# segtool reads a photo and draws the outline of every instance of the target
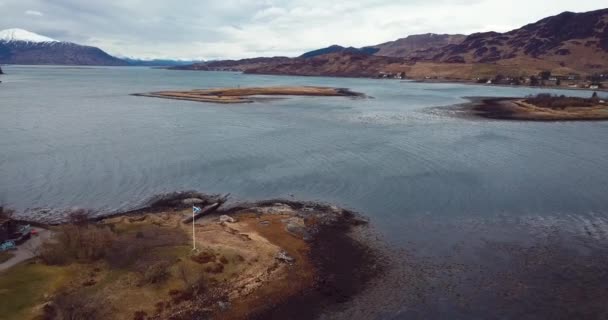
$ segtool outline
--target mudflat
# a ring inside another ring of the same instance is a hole
[[[312,86],[280,86],[276,87],[263,87],[231,88],[200,89],[181,91],[162,91],[147,93],[138,93],[133,95],[138,96],[172,99],[203,102],[232,104],[235,103],[251,103],[256,101],[256,99],[265,96],[332,96],[355,97],[365,97],[364,93],[355,92],[345,88],[322,87]]]

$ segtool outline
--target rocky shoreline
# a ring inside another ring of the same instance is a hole
[[[278,87],[260,87],[238,88],[200,89],[195,90],[181,91],[163,91],[147,93],[137,93],[132,95],[136,96],[149,97],[191,101],[213,103],[230,104],[251,103],[261,99],[261,96],[317,96],[326,97],[330,96],[351,97],[366,97],[361,93],[352,91],[346,88],[319,87],[313,86],[282,86]]]
[[[30,313],[42,309],[54,314],[62,314],[61,300],[55,299],[65,292],[88,295],[87,291],[74,283],[83,282],[100,294],[110,290],[119,300],[106,302],[113,309],[115,319],[131,319],[134,315],[146,315],[144,319],[189,319],[194,316],[208,316],[221,319],[267,319],[271,318],[302,319],[314,318],[328,309],[347,301],[364,290],[367,284],[383,270],[382,255],[356,236],[366,228],[368,221],[358,214],[335,206],[310,202],[275,200],[233,204],[213,211],[197,220],[194,228],[183,219],[191,216],[193,204],[204,208],[219,203],[218,208],[226,202],[227,196],[210,195],[189,191],[154,196],[145,207],[131,211],[106,215],[94,214],[87,223],[81,221],[74,224],[74,210],[46,227],[61,236],[63,228],[85,228],[78,232],[86,234],[85,230],[109,228],[117,238],[116,243],[146,240],[151,229],[156,230],[153,237],[141,245],[155,245],[141,252],[155,252],[160,247],[163,253],[176,244],[176,250],[164,264],[169,270],[168,280],[148,288],[144,284],[134,287],[124,284],[134,282],[128,277],[115,283],[102,275],[116,273],[112,266],[115,253],[107,252],[109,258],[78,264],[83,271],[54,294],[47,292],[45,297],[32,297]],[[188,287],[174,286],[185,263],[201,274],[208,292],[215,293],[203,300],[190,296]],[[152,291],[159,301],[138,301],[138,310],[129,309],[135,302],[125,305],[122,296],[134,290],[148,295]],[[20,268],[37,268],[55,270],[58,266],[46,265],[44,254],[27,265],[16,265],[0,278],[21,272]],[[161,256],[150,257],[142,253],[141,257],[135,257],[134,267],[141,261],[165,259]],[[187,239],[194,237],[199,248],[196,254],[189,252]],[[165,233],[172,234],[174,243],[161,243]],[[81,274],[101,274],[93,279],[79,279]],[[67,264],[58,270],[68,270],[74,266]],[[136,267],[122,268],[132,274]],[[11,289],[15,295],[19,295],[19,287]],[[44,219],[29,221],[40,225]],[[120,251],[114,244],[106,245]],[[148,262],[152,267],[157,262]],[[128,240],[132,233],[134,240]],[[162,301],[163,307],[157,308]]]
[[[466,97],[470,102],[459,105],[460,110],[466,115],[497,120],[528,121],[548,122],[559,121],[604,121],[608,120],[608,105],[599,104],[592,107],[569,107],[557,109],[536,106],[526,101],[526,98],[498,97]]]

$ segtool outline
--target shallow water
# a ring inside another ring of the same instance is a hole
[[[577,122],[541,123],[476,119],[453,116],[450,108],[436,108],[465,102],[465,96],[519,96],[540,92],[536,89],[446,84],[427,84],[388,80],[246,75],[222,72],[193,72],[138,68],[93,68],[6,66],[0,89],[0,201],[19,210],[37,207],[60,208],[78,206],[108,211],[125,210],[140,205],[146,198],[161,192],[191,189],[212,193],[231,193],[234,200],[249,200],[281,197],[330,202],[360,211],[371,218],[374,226],[390,244],[411,249],[413,243],[420,256],[452,255],[456,243],[465,243],[471,261],[480,259],[474,248],[485,240],[524,242],[529,235],[554,230],[601,244],[608,239],[608,122]],[[338,97],[296,97],[242,105],[220,105],[130,96],[130,94],[157,90],[270,85],[315,85],[345,87],[373,96],[373,100]],[[572,95],[591,96],[589,91],[566,91]]]

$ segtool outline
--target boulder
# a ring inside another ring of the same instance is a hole
[[[290,264],[296,261],[295,260],[295,259],[289,255],[286,251],[282,250],[281,250],[276,254],[275,258],[280,261],[286,263]]]
[[[303,219],[295,217],[292,217],[287,219],[283,221],[285,224],[285,230],[290,233],[296,236],[305,240],[309,240],[311,238],[303,220]]]
[[[205,201],[199,198],[186,198],[188,199],[184,199],[180,202],[185,205],[196,205],[205,203]]]
[[[237,221],[234,218],[227,215],[221,215],[219,218],[220,223],[234,223]]]
[[[295,213],[294,209],[290,206],[286,204],[280,203],[275,203],[271,206],[268,206],[255,208],[255,211],[262,214],[291,214]]]

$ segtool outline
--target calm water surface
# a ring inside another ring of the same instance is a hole
[[[412,242],[423,256],[453,251],[453,244],[465,242],[470,251],[485,238],[497,241],[520,239],[521,235],[537,235],[556,229],[573,237],[584,237],[601,244],[608,238],[608,122],[575,122],[543,123],[473,119],[454,116],[449,108],[436,108],[465,102],[465,96],[520,96],[540,92],[534,89],[489,87],[453,84],[425,84],[386,80],[245,75],[221,72],[188,72],[138,68],[90,68],[5,66],[0,93],[0,201],[20,210],[37,207],[60,208],[78,206],[110,211],[133,208],[152,195],[168,191],[194,189],[211,193],[230,193],[239,201],[281,197],[330,202],[360,211],[371,218],[374,226],[388,242],[407,249]],[[154,90],[271,85],[313,85],[345,87],[368,94],[374,99],[298,97],[243,105],[220,105],[129,96]],[[399,308],[379,317],[398,317],[408,313]],[[572,95],[590,96],[591,92],[567,91]],[[470,254],[471,259],[478,259],[480,254]]]

